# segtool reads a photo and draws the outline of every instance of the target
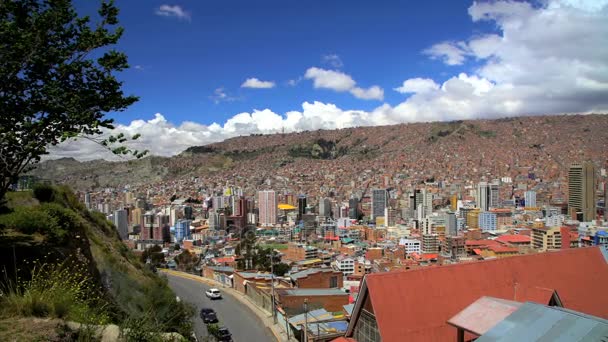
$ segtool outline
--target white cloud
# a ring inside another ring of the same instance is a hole
[[[357,87],[352,88],[350,91],[356,98],[367,100],[383,100],[384,96],[384,90],[380,87],[375,85],[367,89],[365,89]]]
[[[427,49],[422,52],[427,55],[428,55],[433,59],[442,59],[445,64],[450,65],[461,65],[465,61],[468,50],[466,45],[462,42],[443,42],[434,45]]]
[[[302,77],[299,77],[295,79],[291,79],[286,82],[287,85],[293,87],[294,87],[302,81]]]
[[[413,78],[407,80],[403,82],[402,86],[394,89],[396,91],[402,93],[423,93],[439,89],[439,86],[434,80],[426,78]]]
[[[173,17],[184,20],[191,21],[191,14],[178,5],[170,5],[164,4],[156,9],[155,13],[160,16]]]
[[[221,102],[230,102],[238,100],[238,98],[236,97],[231,96],[225,91],[224,87],[219,87],[214,90],[214,92],[209,98],[217,104]]]
[[[310,67],[306,72],[304,77],[307,79],[312,79],[315,88],[320,88],[331,89],[340,92],[347,91],[353,88],[356,84],[352,77],[344,73],[337,71],[321,69],[322,68]]]
[[[322,58],[322,63],[327,64],[334,68],[340,68],[344,66],[344,65],[340,57],[336,54],[329,54],[327,55],[323,55]]]
[[[356,87],[356,83],[351,76],[339,71],[329,70],[314,67],[310,67],[306,72],[304,78],[313,80],[313,84],[314,88],[321,88],[330,89],[339,92],[349,91],[354,96],[360,99],[369,100],[383,100],[384,92],[382,88],[376,85],[373,86],[367,89]]]
[[[148,121],[138,120],[126,125],[119,125],[116,132],[142,133],[142,138],[133,146],[150,149],[154,154],[173,155],[190,146],[210,143],[241,135],[309,130],[395,124],[400,123],[500,117],[545,114],[608,112],[608,8],[606,4],[601,9],[579,1],[550,1],[543,7],[530,7],[525,4],[502,1],[486,3],[474,3],[469,10],[472,20],[486,20],[496,25],[496,34],[476,35],[455,45],[464,52],[461,58],[476,60],[474,69],[449,76],[442,80],[423,78],[409,78],[396,91],[412,94],[401,103],[394,105],[384,104],[370,111],[343,109],[331,103],[304,102],[300,109],[280,114],[267,109],[237,114],[223,123],[215,123],[208,126],[186,121],[178,126],[167,121],[160,114]],[[304,77],[312,80],[315,87],[350,93],[363,97],[380,97],[381,88],[361,89],[350,76],[341,72],[310,67]],[[98,154],[99,147],[80,140],[52,148],[52,157],[71,156],[88,159],[108,156]],[[214,94],[221,99],[232,98],[221,88]],[[457,62],[459,57],[440,57],[446,62]]]
[[[267,89],[275,87],[275,82],[271,81],[262,81],[256,78],[249,78],[245,81],[244,81],[241,87],[246,88]]]

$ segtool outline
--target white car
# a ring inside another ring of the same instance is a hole
[[[211,299],[221,299],[222,297],[220,291],[216,288],[211,288],[205,292],[206,296]]]

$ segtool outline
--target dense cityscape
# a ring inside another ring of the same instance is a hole
[[[387,323],[375,322],[375,332],[360,332],[352,321],[354,306],[360,296],[364,277],[371,274],[394,273],[408,282],[408,271],[426,272],[444,266],[526,257],[532,260],[546,252],[563,253],[567,250],[595,246],[608,247],[608,226],[604,214],[607,185],[606,165],[583,160],[555,173],[566,177],[541,179],[532,172],[494,178],[411,182],[401,175],[368,174],[367,182],[353,181],[352,193],[335,192],[335,188],[323,187],[316,192],[322,196],[291,192],[282,185],[280,190],[273,190],[271,179],[255,193],[226,182],[226,186],[206,188],[204,175],[189,182],[136,187],[107,188],[94,192],[82,192],[79,196],[88,209],[104,213],[113,222],[125,244],[141,254],[158,246],[165,256],[155,261],[155,266],[184,271],[204,277],[239,292],[260,308],[274,315],[278,312],[284,323],[277,325],[282,338],[295,335],[300,338],[302,316],[309,310],[307,338],[317,341],[328,340],[347,334],[350,320],[357,341],[376,341],[383,335],[382,328]],[[254,262],[246,245],[250,242],[277,255],[271,261],[284,267],[273,275],[268,264]],[[457,333],[446,328],[441,339]],[[521,286],[535,287],[543,282],[527,283]],[[356,189],[356,183],[365,184],[366,188]],[[307,299],[308,310],[303,305],[303,298]],[[432,334],[418,330],[416,334]],[[180,254],[192,255],[186,259]]]
[[[608,341],[608,0],[246,1],[0,0],[0,341],[99,342],[398,342]]]

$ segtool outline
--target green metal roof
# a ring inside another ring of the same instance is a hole
[[[548,307],[543,305],[527,302],[475,341],[478,342],[536,341],[570,342],[583,341],[608,341],[608,321],[603,319],[578,312],[556,307]]]

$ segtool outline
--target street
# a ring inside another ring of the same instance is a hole
[[[200,309],[204,307],[212,308],[216,311],[219,321],[219,325],[227,327],[232,334],[233,340],[238,342],[245,341],[259,342],[268,341],[276,341],[269,329],[265,327],[256,315],[248,308],[230,295],[219,289],[222,293],[222,299],[212,301],[206,297],[204,293],[210,286],[197,281],[167,274],[169,285],[182,300],[195,306],[196,310],[196,315],[193,319],[195,333],[199,339],[207,335],[206,327],[199,315]]]

